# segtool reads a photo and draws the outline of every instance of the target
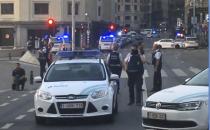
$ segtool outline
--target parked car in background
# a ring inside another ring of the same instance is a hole
[[[152,29],[143,29],[140,33],[145,36],[149,33],[152,33]]]
[[[179,130],[207,130],[208,128],[208,84],[208,68],[190,79],[188,79],[181,85],[162,90],[158,92],[153,94],[147,98],[146,102],[142,108],[142,127],[150,129]]]
[[[159,40],[153,43],[159,45],[163,48],[174,48],[174,40],[172,39],[163,39]]]
[[[69,39],[68,36],[63,36],[61,37],[50,37],[49,41],[51,42],[53,46],[52,45],[51,51],[52,53],[56,53],[61,50],[62,50],[64,46],[67,50],[71,50],[71,44]]]
[[[199,48],[199,44],[196,37],[186,37],[184,43],[184,47],[187,48],[193,48],[198,49]]]
[[[112,46],[112,43],[113,45],[116,41],[116,38],[112,35],[108,36],[100,36],[99,43],[99,49],[103,51],[104,50],[110,51]]]

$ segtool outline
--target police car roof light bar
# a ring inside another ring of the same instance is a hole
[[[82,58],[95,58],[97,59],[101,57],[100,55],[100,51],[98,50],[84,50],[86,51],[80,50],[77,50],[73,51],[60,51],[56,53],[56,57],[60,59],[64,59],[68,58],[66,59]]]

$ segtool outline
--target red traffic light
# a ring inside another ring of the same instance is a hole
[[[113,31],[116,29],[116,25],[113,23],[112,22],[109,26],[109,28],[112,32]]]
[[[129,29],[125,28],[124,27],[123,32],[127,33],[129,31],[127,30]]]
[[[48,19],[48,23],[49,25],[53,25],[55,23],[53,19]]]

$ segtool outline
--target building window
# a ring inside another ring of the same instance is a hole
[[[68,15],[72,15],[72,3],[70,1],[68,4]],[[79,15],[79,3],[75,3],[75,15]]]
[[[132,1],[128,0],[125,0],[126,3],[130,3]]]
[[[134,20],[137,21],[138,19],[138,17],[136,16],[134,16]]]
[[[134,0],[134,3],[137,3],[137,0]]]
[[[98,16],[101,16],[101,6],[99,6],[98,9]]]
[[[138,10],[137,5],[134,5],[134,11],[137,11]]]
[[[132,18],[129,16],[125,16],[125,20],[128,21]]]
[[[34,3],[34,14],[41,15],[47,15],[49,12],[49,4],[47,3]]]
[[[117,20],[120,21],[120,16],[117,16]]]
[[[1,6],[1,14],[3,15],[7,15],[10,14],[8,15],[14,14],[14,4],[12,3],[2,3]]]
[[[131,10],[131,6],[129,5],[125,5],[125,11],[130,11]]]
[[[118,5],[118,13],[120,10],[120,5]]]
[[[120,0],[117,1],[120,2]]]

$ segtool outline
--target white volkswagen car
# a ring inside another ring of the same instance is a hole
[[[35,113],[36,122],[39,124],[44,123],[46,119],[51,118],[77,118],[99,116],[104,116],[109,118],[107,119],[112,119],[114,114],[118,111],[117,96],[117,85],[115,81],[119,80],[119,76],[114,74],[110,74],[103,60],[99,58],[87,58],[78,59],[78,56],[84,56],[84,54],[91,56],[91,54],[79,52],[73,53],[67,51],[57,52],[56,56],[59,53],[66,56],[71,59],[58,60],[53,63],[47,71],[42,81],[40,77],[35,77],[35,82],[42,82],[40,88],[36,92],[34,97]],[[77,57],[76,59],[72,57],[71,56]]]
[[[181,130],[207,130],[208,128],[208,69],[206,69],[198,74],[192,78],[187,80],[184,84],[180,85],[157,92],[152,95],[147,99],[145,104],[142,108],[142,126],[146,128],[154,129]]]
[[[174,40],[172,39],[163,39],[159,40],[153,43],[159,45],[163,48],[174,48]]]

